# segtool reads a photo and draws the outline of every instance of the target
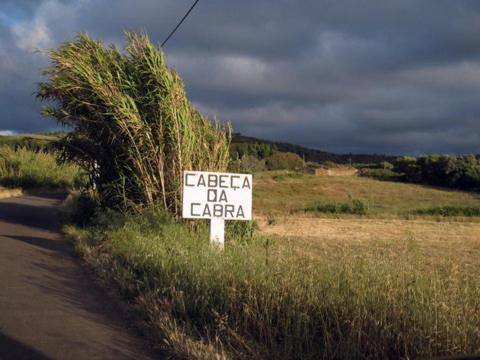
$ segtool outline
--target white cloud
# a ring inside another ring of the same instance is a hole
[[[90,2],[87,0],[80,0],[73,3],[65,3],[58,0],[45,0],[39,5],[30,19],[14,23],[11,30],[16,46],[20,49],[27,51],[44,50],[53,47],[66,36],[70,36],[70,33],[75,33],[75,29],[78,19],[78,10]]]
[[[23,21],[16,24],[12,27],[12,31],[17,47],[23,50],[30,51],[40,49],[44,49],[51,46],[52,42],[51,33],[43,17],[36,17],[29,21]]]
[[[11,130],[0,130],[0,136],[9,136],[14,135],[17,133]]]

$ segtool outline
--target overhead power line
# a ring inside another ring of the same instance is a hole
[[[188,16],[193,9],[199,1],[200,0],[196,0],[190,8],[179,22],[167,37],[163,42],[161,45],[161,47],[163,47],[181,25]]]

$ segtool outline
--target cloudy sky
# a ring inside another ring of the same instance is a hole
[[[480,0],[245,0],[241,1],[201,0],[188,19],[164,48],[169,65],[177,69],[184,78],[189,96],[202,112],[232,121],[235,130],[247,135],[295,143],[336,152],[372,152],[393,154],[448,153],[480,153]],[[71,38],[80,31],[121,46],[123,30],[146,31],[155,43],[161,43],[194,0],[0,0],[0,131],[35,132],[55,129],[55,123],[39,116],[40,105],[32,95],[41,76],[41,69],[49,63],[43,51]]]

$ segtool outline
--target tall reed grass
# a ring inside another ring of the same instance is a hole
[[[387,241],[382,247],[359,253],[358,249],[340,248],[335,257],[305,258],[275,239],[258,239],[249,243],[235,241],[235,234],[229,234],[225,253],[220,253],[209,247],[207,230],[201,225],[194,229],[175,221],[161,211],[152,210],[123,222],[116,215],[107,218],[103,226],[80,232],[72,227],[68,231],[75,240],[76,248],[104,280],[116,286],[143,314],[154,340],[174,353],[187,358],[316,359],[408,358],[480,353],[480,280],[475,272],[466,271],[445,253],[445,258],[433,265],[419,255],[411,244],[390,246]],[[113,227],[111,217],[117,219]]]
[[[182,171],[187,170],[226,170],[229,158],[230,128],[222,125],[216,120],[212,122],[197,111],[187,99],[182,80],[176,71],[167,67],[162,51],[151,43],[146,35],[126,33],[127,43],[123,52],[112,46],[108,47],[84,34],[80,34],[75,41],[69,41],[50,52],[51,63],[44,73],[46,80],[39,84],[38,97],[56,104],[45,108],[44,114],[69,127],[71,131],[57,145],[67,159],[74,161],[90,173],[104,206],[119,208],[150,206],[158,202],[166,209],[176,214],[180,212]]]

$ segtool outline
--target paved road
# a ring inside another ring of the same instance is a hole
[[[62,197],[58,195],[47,196],[26,196],[0,200],[0,360],[43,359],[149,359],[154,357],[147,353],[142,339],[138,338],[128,330],[119,312],[91,279],[90,275],[77,263],[59,234],[56,212]]]

